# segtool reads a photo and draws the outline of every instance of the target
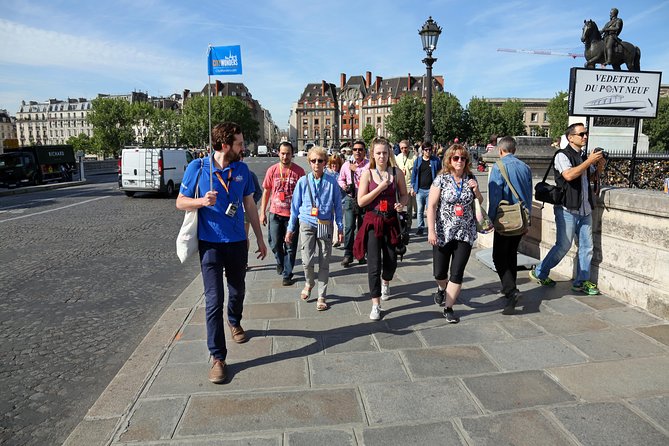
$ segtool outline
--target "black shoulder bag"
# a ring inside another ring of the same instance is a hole
[[[549,203],[555,205],[559,205],[563,204],[564,190],[559,187],[546,182],[549,173],[554,166],[555,159],[559,151],[556,151],[550,164],[546,171],[542,181],[535,185],[535,199],[544,203]]]

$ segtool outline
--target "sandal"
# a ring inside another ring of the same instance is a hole
[[[326,302],[326,298],[322,297],[318,297],[316,307],[318,311],[324,311],[328,309],[329,307],[327,303]]]
[[[312,289],[311,287],[305,286],[303,290],[301,291],[300,296],[301,300],[305,301],[309,301],[308,300],[310,296],[310,293]]]

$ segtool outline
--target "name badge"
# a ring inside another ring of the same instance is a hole
[[[379,211],[382,212],[387,212],[388,210],[388,201],[386,200],[380,200],[379,205]]]
[[[317,217],[318,215],[318,208],[316,207],[312,207],[311,212],[311,216]]]
[[[454,208],[455,212],[455,216],[460,217],[462,217],[464,214],[464,209],[463,205],[458,203],[459,204],[456,204]]]

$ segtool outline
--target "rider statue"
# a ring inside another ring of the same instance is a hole
[[[619,35],[623,28],[623,23],[622,19],[618,18],[618,8],[612,8],[610,12],[610,19],[602,29],[601,32],[602,37],[605,43],[605,60],[604,65],[610,65],[614,58],[614,51],[615,45],[620,43]]]

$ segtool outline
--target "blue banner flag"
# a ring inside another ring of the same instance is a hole
[[[239,45],[227,46],[209,47],[208,62],[208,75],[233,75],[242,74],[242,65],[241,50]]]

